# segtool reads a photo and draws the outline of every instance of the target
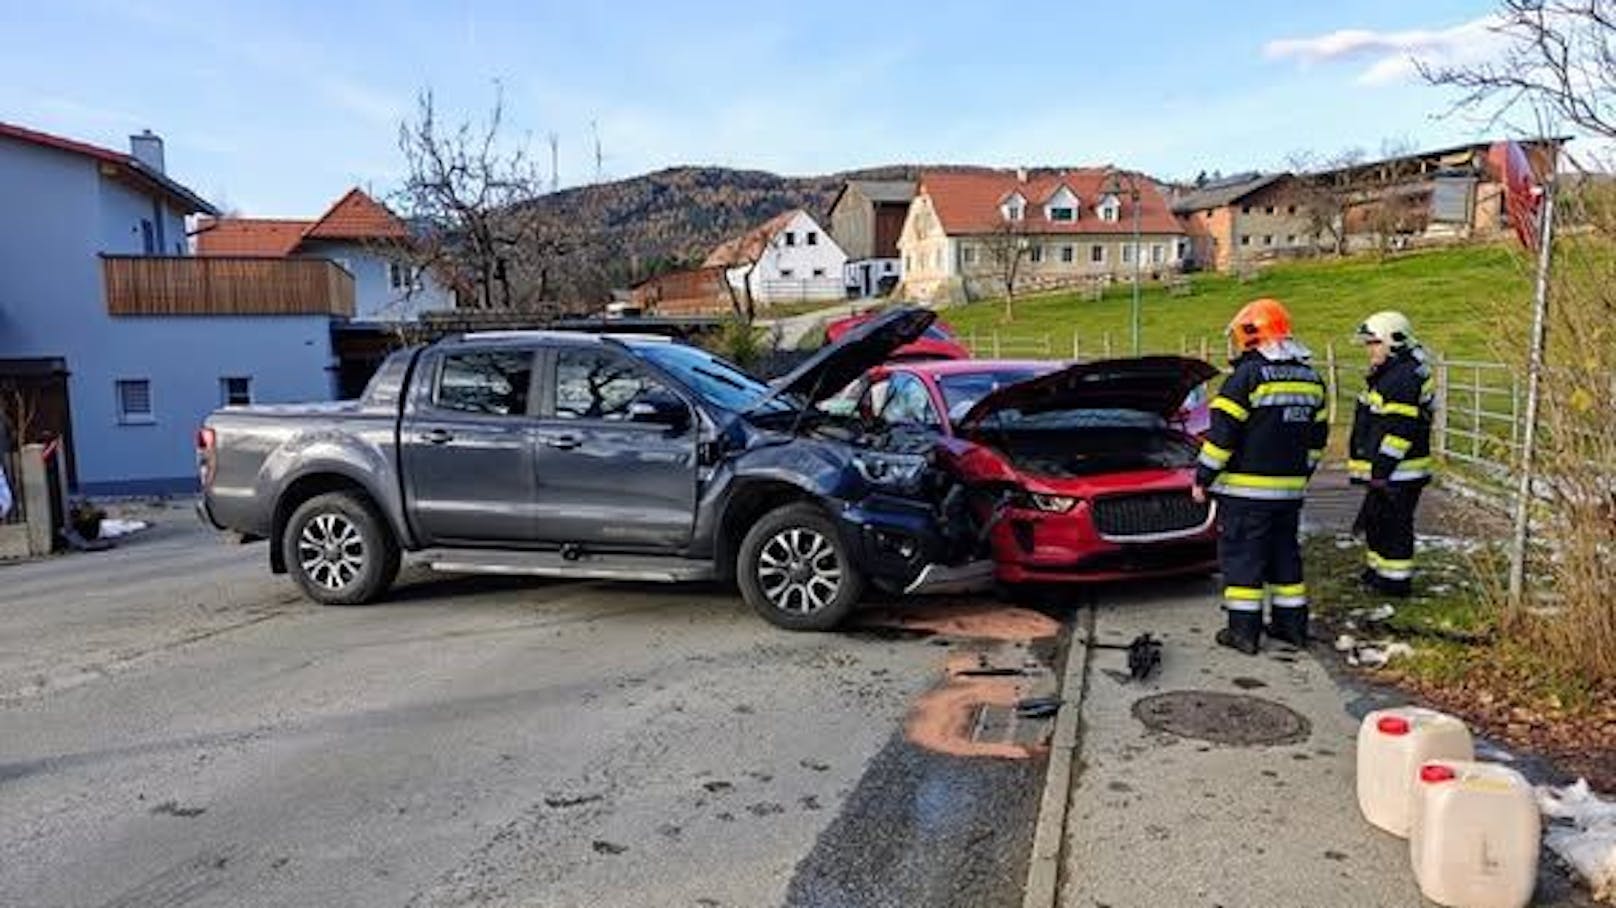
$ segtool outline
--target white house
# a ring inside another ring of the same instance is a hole
[[[725,267],[728,283],[736,293],[745,293],[758,306],[807,301],[835,301],[845,297],[844,273],[847,261],[845,252],[806,211],[795,209],[775,216],[757,227],[716,247],[705,260],[703,267]]]
[[[356,186],[347,192],[316,220],[229,217],[202,219],[196,234],[196,254],[326,259],[343,267],[354,278],[356,311],[354,317],[359,322],[412,320],[424,312],[452,309],[455,304],[452,292],[432,273],[411,268],[402,252],[411,239],[406,224]]]

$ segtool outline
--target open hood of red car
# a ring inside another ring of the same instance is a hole
[[[1218,374],[1213,366],[1199,359],[1177,356],[1149,356],[1083,363],[998,388],[981,399],[956,424],[959,430],[969,433],[998,411],[1011,410],[1031,414],[1068,410],[1121,409],[1148,412],[1172,419],[1191,390]]]
[[[884,311],[850,329],[837,340],[828,344],[786,376],[773,383],[773,393],[753,407],[760,408],[769,399],[787,394],[797,395],[811,405],[834,395],[871,368],[886,361],[894,351],[917,340],[937,317],[933,311],[913,306],[901,306]]]

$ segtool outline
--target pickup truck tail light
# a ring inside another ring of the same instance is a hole
[[[205,490],[210,487],[215,474],[216,464],[216,436],[214,428],[204,427],[197,431],[196,440],[197,464],[199,477],[202,486]]]

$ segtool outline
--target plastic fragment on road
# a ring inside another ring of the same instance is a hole
[[[1616,904],[1616,802],[1602,800],[1593,793],[1585,780],[1579,779],[1575,784],[1561,788],[1542,786],[1536,789],[1538,808],[1551,821],[1543,843],[1572,869],[1587,885],[1595,899]]]
[[[101,521],[99,529],[98,538],[103,539],[115,539],[148,529],[151,525],[145,521],[128,519],[105,518]]]
[[[1537,879],[1541,834],[1541,818],[1531,786],[1518,771],[1494,764],[1461,760],[1433,760],[1420,765],[1413,795],[1410,837],[1410,856],[1417,882],[1427,899],[1454,908],[1523,908],[1530,903]]]

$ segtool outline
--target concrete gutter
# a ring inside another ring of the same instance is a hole
[[[1062,703],[1053,732],[1044,788],[1036,825],[1022,908],[1053,908],[1058,902],[1066,820],[1080,739],[1080,730],[1083,700],[1087,691],[1092,649],[1089,645],[1094,633],[1095,613],[1093,607],[1084,607],[1067,649],[1059,695]]]

